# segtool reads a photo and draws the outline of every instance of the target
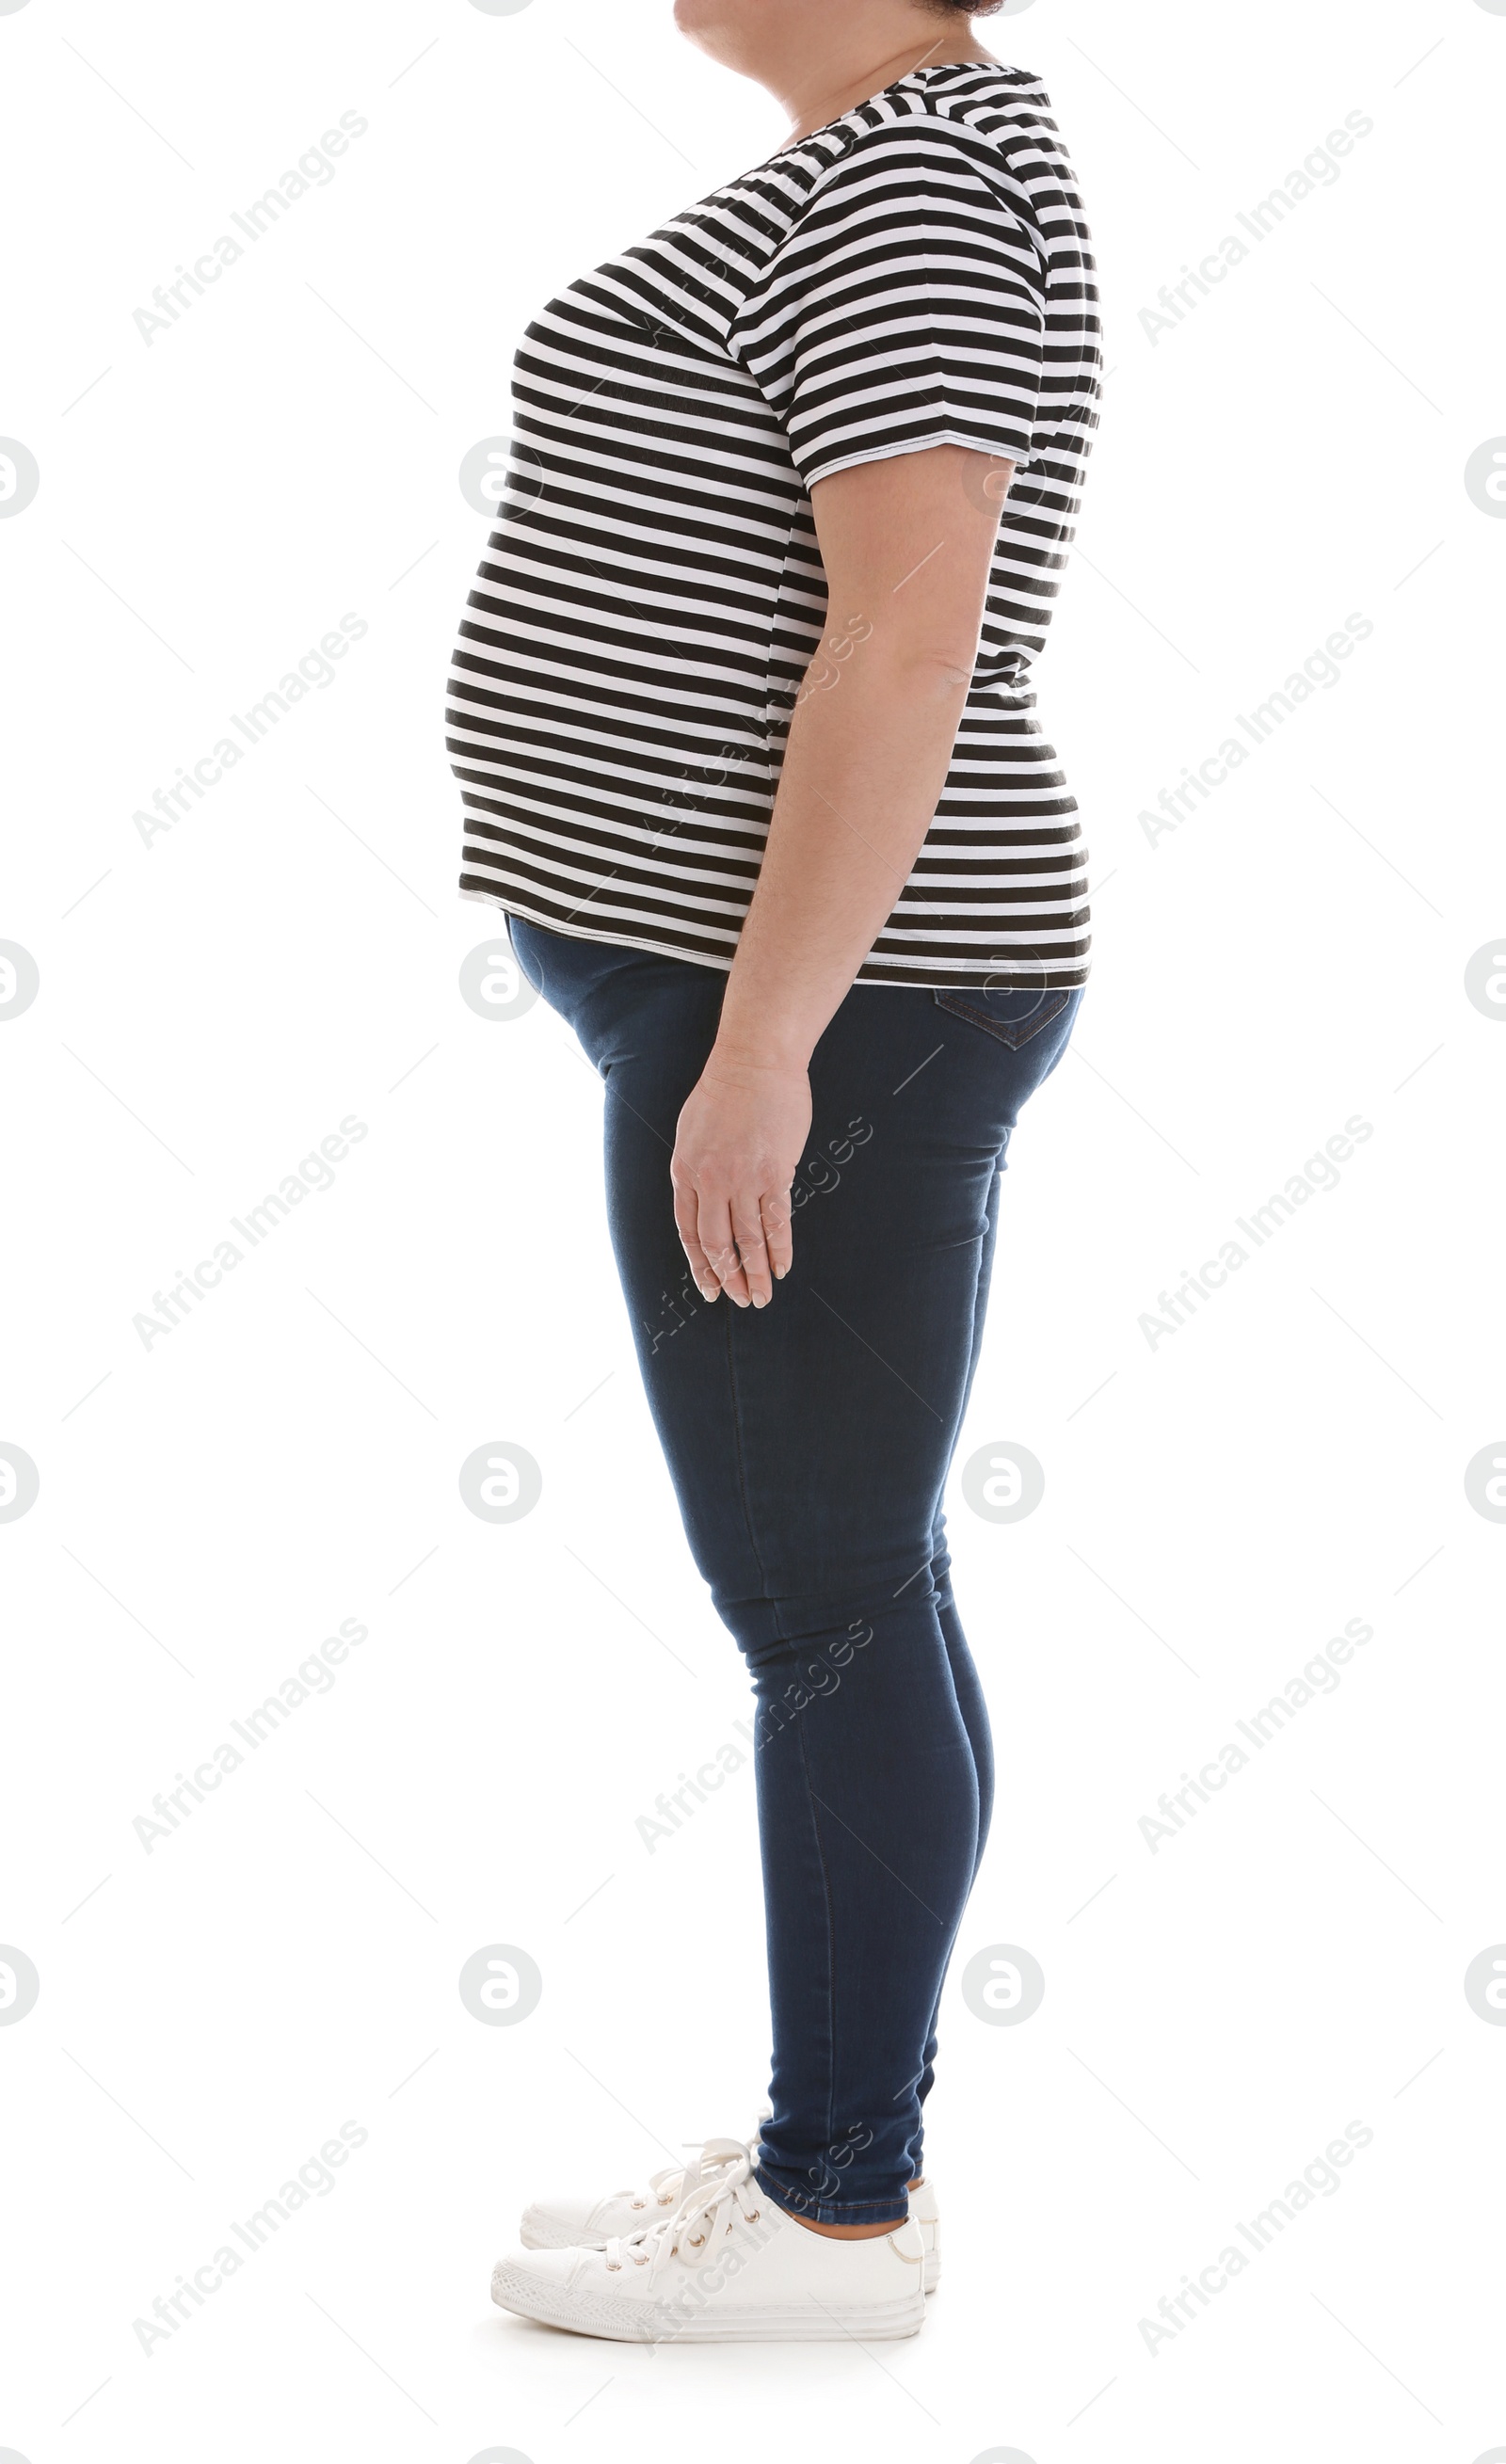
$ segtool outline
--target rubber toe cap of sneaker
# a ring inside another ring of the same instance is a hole
[[[611,2202],[565,2197],[533,2204],[524,2211],[520,2225],[523,2246],[531,2251],[587,2245],[600,2236],[596,2224],[597,2211]]]
[[[543,2249],[516,2248],[498,2260],[492,2275],[493,2298],[508,2307],[507,2294],[525,2294],[530,2285],[543,2293],[559,2295],[568,2289],[583,2255],[578,2248],[568,2246]]]

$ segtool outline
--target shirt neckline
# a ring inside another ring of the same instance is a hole
[[[923,79],[942,76],[954,71],[1004,70],[1005,64],[990,60],[962,60],[923,65],[907,73],[833,119],[775,151],[766,161],[778,162],[842,125],[855,115]]]

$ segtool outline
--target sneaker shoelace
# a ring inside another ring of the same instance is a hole
[[[676,2254],[693,2265],[706,2265],[714,2247],[734,2231],[736,2219],[755,2225],[761,2212],[752,2177],[754,2155],[748,2145],[727,2139],[705,2142],[697,2160],[684,2169],[681,2194],[671,2213],[630,2235],[612,2237],[606,2243],[605,2263],[609,2273],[629,2267],[649,2269],[648,2282],[653,2283]]]
[[[650,2176],[648,2187],[649,2196],[639,2195],[631,2185],[613,2194],[617,2198],[627,2199],[634,2210],[646,2211],[652,2206],[669,2210],[676,2205],[690,2180],[691,2168],[684,2165],[663,2168]],[[729,2140],[709,2140],[699,2145],[702,2168],[713,2150],[724,2151],[720,2162],[743,2152],[744,2143]],[[772,2107],[766,2103],[760,2107],[757,2119],[760,2124],[771,2118]],[[758,2134],[756,2130],[746,2145],[756,2153]]]

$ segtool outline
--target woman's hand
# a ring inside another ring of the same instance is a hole
[[[724,1289],[739,1306],[761,1308],[771,1298],[773,1282],[787,1272],[792,1257],[790,1188],[811,1124],[811,1101],[808,1070],[803,1066],[741,1059],[714,1048],[704,1071],[681,1111],[671,1169],[676,1226],[698,1287],[709,1302]]]

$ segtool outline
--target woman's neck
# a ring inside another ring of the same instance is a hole
[[[791,91],[775,90],[779,100],[791,118],[791,131],[786,146],[794,144],[918,69],[964,62],[997,65],[970,34],[959,36],[943,31],[932,44],[919,51],[912,45],[887,58],[839,76],[829,63]]]

